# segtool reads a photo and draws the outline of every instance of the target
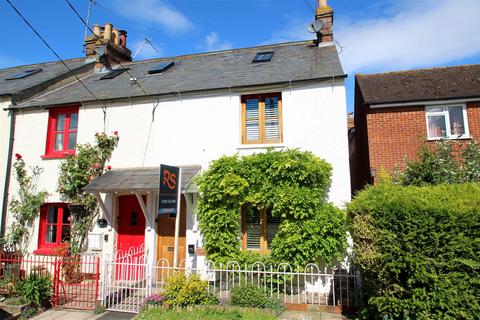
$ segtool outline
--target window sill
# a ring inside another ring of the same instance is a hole
[[[448,137],[432,138],[428,138],[427,141],[438,141],[443,139],[448,140],[470,140],[473,138],[470,136],[465,136],[463,137]]]
[[[237,147],[237,150],[259,149],[266,149],[268,148],[281,149],[285,148],[285,145],[282,143],[273,143],[271,144],[243,144]]]
[[[68,156],[77,154],[74,152],[64,152],[66,153],[58,154],[46,154],[41,156],[41,159],[46,160],[63,159],[67,157]]]

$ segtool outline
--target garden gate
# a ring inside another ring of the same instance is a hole
[[[76,309],[95,309],[99,291],[100,257],[95,255],[79,255],[75,257],[43,256],[31,254],[22,255],[5,253],[0,253],[0,278],[7,282],[23,281],[33,274],[51,277],[52,285],[52,305],[55,307],[60,307]],[[10,294],[7,292],[0,292],[2,294]]]

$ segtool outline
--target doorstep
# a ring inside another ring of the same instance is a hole
[[[77,310],[63,309],[51,309],[33,318],[35,320],[59,320],[63,319],[74,320],[97,320],[95,319],[104,320],[125,320],[132,319],[136,314],[132,314],[113,312],[108,311],[100,314],[96,314],[92,311]]]

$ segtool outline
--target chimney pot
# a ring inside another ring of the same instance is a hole
[[[112,24],[108,22],[106,22],[104,28],[104,38],[106,41],[110,41],[112,36]]]
[[[112,35],[113,37],[113,41],[115,45],[120,45],[120,32],[118,28],[113,28],[113,33],[112,31],[113,35]]]
[[[99,37],[100,37],[101,34],[100,27],[98,24],[94,24],[93,27],[93,34]]]

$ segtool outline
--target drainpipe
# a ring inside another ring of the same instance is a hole
[[[8,210],[8,199],[11,170],[12,160],[13,147],[14,143],[15,121],[15,113],[14,109],[9,109],[10,123],[9,137],[9,141],[7,155],[7,161],[5,177],[5,181],[3,195],[2,212],[1,217],[0,234],[0,238],[4,238],[6,231],[6,219]]]

